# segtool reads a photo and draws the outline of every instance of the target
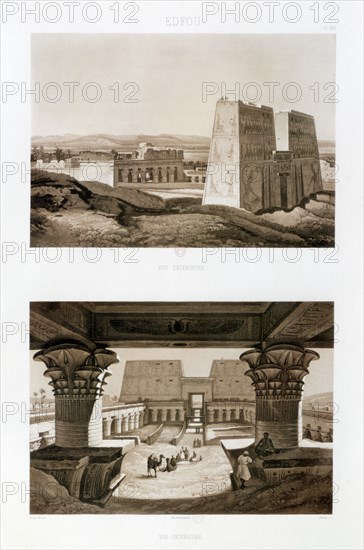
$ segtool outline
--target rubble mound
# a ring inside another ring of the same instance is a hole
[[[81,502],[75,498],[70,496],[67,490],[57,482],[55,478],[37,469],[30,467],[30,514],[88,514],[103,513],[102,508]]]
[[[334,247],[334,204],[312,198],[290,211],[280,209],[256,214],[237,208],[219,205],[201,205],[201,199],[181,196],[165,199],[142,190],[122,187],[115,188],[99,182],[80,182],[66,174],[48,173],[33,169],[31,181],[31,246],[152,247],[299,247]]]

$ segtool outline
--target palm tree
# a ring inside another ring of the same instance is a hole
[[[40,400],[41,408],[45,407],[44,406],[44,402],[46,395],[46,393],[44,389],[42,388],[39,390],[40,394]]]
[[[57,147],[55,153],[56,159],[59,163],[59,161],[64,159],[65,157],[64,151],[61,148]]]

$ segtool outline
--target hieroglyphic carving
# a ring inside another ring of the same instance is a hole
[[[139,361],[127,361],[120,395],[120,400],[124,402],[129,402],[137,400],[140,398],[145,399],[161,400],[181,399],[182,391],[182,384],[181,380],[183,375],[182,365],[180,361],[154,360],[144,360]]]
[[[232,197],[236,196],[238,192],[239,170],[239,145],[237,140],[232,138],[228,139],[214,138],[209,159],[210,169],[207,178],[209,193],[216,194],[223,196]]]
[[[60,338],[74,338],[78,336],[78,332],[70,330],[58,322],[55,322],[44,316],[31,310],[30,315],[30,337],[32,346],[40,347],[47,341]]]
[[[240,361],[228,360],[214,360],[210,372],[210,377],[214,378],[213,383],[213,398],[216,399],[254,399],[254,393],[250,381],[243,375],[247,369],[246,364]]]
[[[136,319],[114,319],[110,320],[111,326],[119,332],[128,333],[136,333],[162,335],[171,334],[195,335],[212,334],[224,334],[237,331],[242,327],[244,320],[220,320],[198,319],[147,319],[149,320],[134,318]]]
[[[222,100],[217,102],[214,129],[210,151],[203,204],[221,204],[245,209],[252,212],[257,212],[263,208],[277,207],[290,208],[298,204],[303,197],[321,190],[322,185],[318,161],[318,149],[314,117],[295,111],[277,113],[278,121],[277,132],[281,134],[279,143],[287,155],[284,159],[278,158],[283,155],[280,151],[276,157],[276,130],[273,109],[269,107],[246,104],[240,101],[226,101]],[[263,177],[265,163],[285,160],[285,165],[275,165],[276,172],[270,171],[270,178]],[[301,170],[298,182],[293,165],[294,159],[302,159],[302,163],[308,162],[307,169]],[[239,120],[239,131],[233,134],[229,119],[234,109],[237,114],[234,120]],[[233,157],[235,165],[240,167],[240,171],[221,169],[222,165],[231,163]],[[247,172],[243,165],[247,163],[255,163],[256,171],[250,168]],[[234,137],[235,141],[232,149],[230,143]],[[282,179],[281,175],[289,177]]]
[[[292,112],[289,115],[289,147],[293,152],[295,158],[318,158],[318,148],[315,128],[314,117],[302,113]]]
[[[309,339],[333,326],[333,314],[334,306],[332,302],[312,302],[310,303],[302,303],[269,334],[269,338],[285,337],[285,338]]]
[[[44,322],[48,326],[52,328],[53,335],[46,337],[44,334],[40,341],[46,341],[52,338],[63,336],[77,335],[85,337],[89,336],[91,324],[91,313],[85,309],[78,303],[62,302],[33,302],[31,308],[31,322],[38,323],[38,331],[42,330],[40,325]]]
[[[215,119],[214,129],[214,133],[219,134],[226,134],[232,136],[236,135],[237,126],[236,113],[233,105],[231,109],[232,104],[226,103],[226,109],[218,113]]]

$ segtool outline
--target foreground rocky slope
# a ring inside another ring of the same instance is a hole
[[[180,499],[163,499],[159,500],[151,499],[120,498],[112,497],[104,508],[83,503],[70,496],[66,489],[60,485],[53,477],[31,467],[30,472],[30,514],[37,514],[150,514],[250,514],[332,514],[332,496],[333,488],[331,476],[322,477],[311,475],[295,475],[289,476],[274,486],[268,486],[261,482],[252,479],[246,489],[233,492],[229,489],[222,491],[217,484],[216,494],[198,498]]]
[[[31,205],[31,246],[152,247],[262,247],[293,247],[334,246],[334,205],[307,199],[301,206],[289,212],[278,210],[257,215],[239,209],[216,205],[202,206],[200,198],[181,198],[165,199],[136,189],[114,188],[98,182],[80,182],[65,174],[46,173],[34,170],[32,174]]]

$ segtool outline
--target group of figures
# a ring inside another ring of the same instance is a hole
[[[172,472],[177,470],[177,465],[182,462],[186,463],[187,462],[191,463],[198,462],[202,460],[202,455],[198,456],[194,450],[191,454],[187,447],[181,447],[181,449],[176,456],[172,455],[172,457],[165,457],[165,455],[161,454],[159,456],[154,453],[149,456],[147,460],[147,473],[148,477],[157,477],[157,471],[164,472]],[[201,440],[195,439],[193,443],[194,447],[196,448],[201,446]]]
[[[333,442],[332,432],[322,433],[320,428],[316,429],[318,430],[310,429],[308,426],[304,429],[303,434],[303,439],[307,439],[315,441],[329,443]]]
[[[197,457],[197,455],[195,451],[194,450],[191,454],[187,447],[182,447],[177,456],[176,458],[177,462],[196,462],[202,460],[202,456]],[[201,447],[201,440],[199,439],[195,439],[193,443],[194,448],[198,448]]]

